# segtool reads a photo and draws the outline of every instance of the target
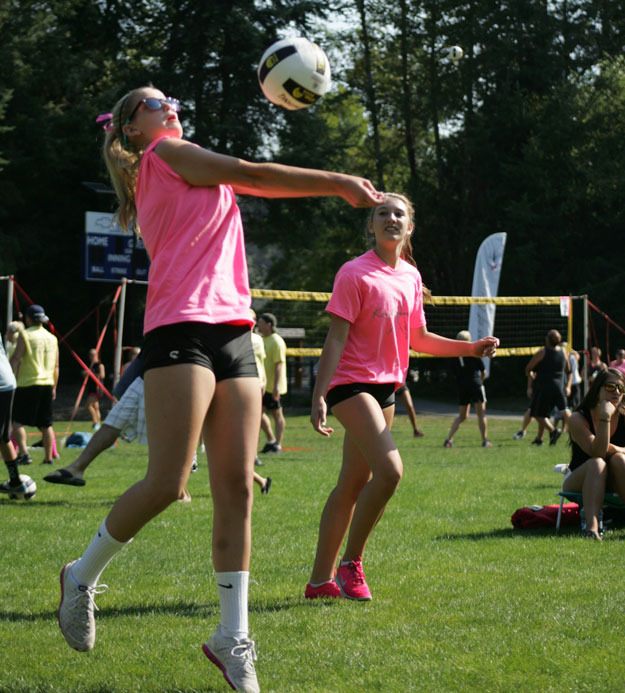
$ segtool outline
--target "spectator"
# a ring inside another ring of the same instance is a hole
[[[5,339],[6,356],[10,360],[15,350],[19,336],[25,329],[24,323],[18,320],[9,322],[6,332]]]
[[[609,367],[620,371],[625,374],[625,349],[619,349],[616,353],[616,358],[610,362]]]
[[[258,320],[258,330],[263,338],[266,356],[264,364],[266,380],[265,391],[263,397],[263,410],[261,426],[266,436],[266,443],[260,452],[265,453],[279,453],[282,449],[282,444],[285,427],[285,420],[282,407],[281,398],[287,391],[286,354],[286,345],[283,338],[275,331],[277,327],[277,318],[271,313],[263,313]],[[274,433],[269,415],[273,418],[275,429]]]
[[[17,378],[17,386],[13,411],[14,426],[13,433],[19,449],[18,464],[30,464],[32,461],[28,453],[26,432],[24,425],[36,426],[41,430],[44,453],[43,464],[52,464],[55,439],[53,427],[53,402],[56,397],[56,390],[59,374],[59,362],[58,339],[42,326],[50,320],[40,305],[33,304],[26,309],[25,318],[26,328],[19,338],[10,363]]]
[[[17,491],[21,486],[15,450],[10,440],[10,432],[12,416],[12,407],[16,385],[16,380],[0,337],[0,454],[8,470],[9,478],[7,482],[0,484],[0,491],[8,493]]]
[[[101,423],[100,401],[101,395],[101,388],[86,371],[82,373],[87,379],[85,391],[86,395],[86,405],[92,421],[92,427],[95,431],[99,430]],[[89,369],[101,383],[104,381],[105,373],[105,366],[100,362],[98,352],[94,347],[89,352]]]
[[[411,394],[407,384],[405,382],[395,393],[396,399],[401,398],[412,426],[413,430],[413,437],[423,437],[424,435],[423,431],[418,428],[416,413]]]
[[[532,416],[537,419],[539,426],[537,436],[531,444],[539,446],[543,444],[542,438],[545,428],[550,432],[550,445],[555,445],[561,434],[554,426],[549,418],[554,407],[562,413],[564,425],[567,423],[570,413],[567,408],[567,396],[570,392],[571,372],[567,357],[561,345],[562,340],[560,333],[556,330],[550,330],[546,336],[546,345],[534,355],[526,367],[525,371],[527,376],[535,373],[535,385],[539,388],[532,409]]]
[[[596,346],[590,347],[590,362],[588,368],[588,378],[590,383],[598,372],[603,371],[607,369],[607,364],[601,360],[602,352],[600,348]]]
[[[601,541],[599,515],[606,490],[615,491],[625,502],[625,409],[624,405],[625,377],[621,371],[612,368],[599,371],[577,411],[570,417],[569,428],[572,451],[567,476],[563,484],[564,490],[582,493],[586,526],[583,530],[585,537]]]
[[[484,385],[485,369],[482,359],[474,356],[463,356],[454,360],[454,364],[458,390],[459,413],[452,423],[449,433],[444,443],[444,447],[449,448],[453,447],[453,437],[460,426],[466,419],[470,412],[471,405],[474,405],[478,421],[478,425],[482,440],[481,446],[487,448],[493,447],[487,435],[486,398]],[[467,329],[457,333],[456,340],[472,342],[471,334]]]

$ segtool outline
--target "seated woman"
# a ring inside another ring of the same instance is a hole
[[[601,541],[599,530],[599,513],[602,507],[606,490],[615,491],[625,502],[625,403],[623,397],[625,390],[625,376],[616,369],[609,368],[597,373],[588,392],[569,421],[572,455],[569,469],[570,473],[564,481],[563,490],[582,493],[586,524],[584,536]]]

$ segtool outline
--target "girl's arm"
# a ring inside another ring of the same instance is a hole
[[[337,367],[349,333],[350,326],[349,322],[335,315],[331,315],[331,321],[329,330],[325,340],[319,364],[318,372],[312,397],[311,414],[310,418],[313,428],[322,435],[329,436],[334,430],[326,425],[327,407],[324,397],[331,379]]]
[[[266,197],[277,197],[336,196],[341,197],[354,207],[369,207],[380,203],[383,197],[368,180],[345,174],[319,170],[300,168],[273,163],[254,163],[210,151],[176,138],[165,138],[157,145],[155,151],[175,171],[191,185],[208,187],[223,184],[230,184],[236,193]]]
[[[593,435],[584,416],[578,412],[573,413],[569,420],[569,433],[572,440],[591,458],[605,458],[609,452],[610,442],[610,423],[612,414],[617,410],[608,400],[600,400],[593,411],[599,415],[595,419],[595,434]]]
[[[451,357],[469,356],[480,357],[490,357],[494,355],[499,342],[497,338],[491,336],[472,342],[460,340],[449,339],[436,334],[428,332],[426,327],[422,327],[411,334],[410,346],[414,351],[428,353],[436,356]]]

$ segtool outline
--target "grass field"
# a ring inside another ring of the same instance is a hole
[[[370,541],[364,563],[373,602],[305,602],[303,592],[312,561],[320,512],[340,465],[341,433],[328,440],[315,435],[304,416],[289,418],[285,453],[268,459],[260,471],[273,477],[272,493],[255,499],[252,580],[250,591],[251,626],[259,654],[257,669],[263,691],[307,693],[368,691],[625,691],[625,542],[625,529],[613,529],[602,544],[581,539],[575,531],[517,531],[510,524],[511,512],[523,505],[555,503],[561,477],[552,471],[553,464],[567,460],[568,450],[563,440],[554,448],[511,441],[519,421],[490,418],[492,449],[481,449],[474,418],[462,427],[452,450],[442,448],[450,417],[421,417],[426,438],[414,440],[406,417],[398,417],[394,433],[405,464],[404,479]],[[219,619],[209,553],[211,510],[204,460],[189,482],[192,504],[175,504],[143,530],[108,568],[103,579],[111,589],[98,598],[98,641],[92,653],[78,653],[67,647],[57,628],[58,572],[63,562],[78,557],[117,496],[143,474],[147,452],[141,446],[121,444],[95,461],[82,488],[49,485],[41,479],[50,469],[39,465],[40,453],[34,453],[35,464],[23,470],[35,479],[40,489],[31,502],[0,501],[2,557],[0,561],[0,692],[229,691],[218,670],[209,664],[199,648]],[[68,463],[78,452],[64,449],[62,462]]]

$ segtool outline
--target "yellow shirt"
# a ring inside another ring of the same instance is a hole
[[[22,335],[25,343],[25,351],[20,363],[17,378],[17,387],[27,387],[35,385],[55,385],[55,370],[58,360],[58,339],[41,325],[33,325],[25,330]]]
[[[259,334],[252,332],[251,336],[254,355],[259,378],[261,382],[261,386],[265,388],[266,380],[264,364],[266,356],[263,338]]]
[[[278,390],[281,395],[285,394],[287,390],[286,357],[286,345],[282,337],[275,332],[270,335],[263,338],[266,355],[264,366],[265,366],[266,382],[266,391],[271,394],[274,390],[275,370],[276,363],[283,363],[278,384]]]

